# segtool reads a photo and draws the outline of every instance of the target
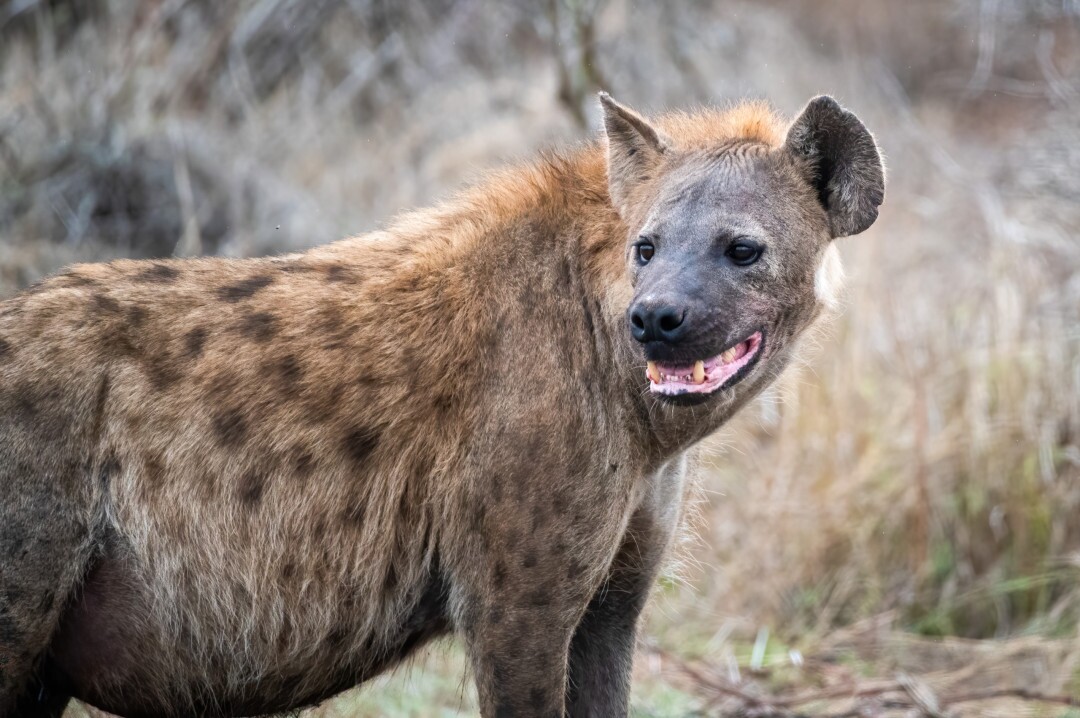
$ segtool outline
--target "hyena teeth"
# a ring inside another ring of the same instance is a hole
[[[734,348],[731,348],[722,353],[721,360],[725,363],[730,363],[735,359],[736,351]]]
[[[647,361],[647,372],[648,376],[653,383],[661,383],[661,376],[657,368],[656,363],[652,361]]]
[[[693,380],[695,384],[701,384],[704,382],[705,378],[704,362],[701,360],[697,360],[694,365]]]

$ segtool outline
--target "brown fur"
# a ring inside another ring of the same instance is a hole
[[[441,206],[401,216],[385,230],[289,256],[244,260],[124,261],[75,267],[0,305],[0,556],[0,598],[0,716],[46,714],[71,696],[126,715],[245,714],[283,710],[319,701],[390,667],[431,637],[451,630],[463,638],[474,665],[484,716],[624,713],[633,627],[679,517],[687,451],[776,376],[791,346],[777,347],[776,363],[698,413],[659,404],[646,392],[640,353],[627,336],[625,313],[633,292],[626,266],[626,242],[655,193],[655,177],[632,187],[625,222],[609,199],[606,150],[598,144],[501,173]],[[760,104],[666,116],[657,125],[682,153],[782,153],[786,125]],[[795,338],[820,310],[812,279],[828,243],[823,214],[807,181],[789,179],[814,235],[794,269],[776,270],[776,290],[793,308],[783,341]]]

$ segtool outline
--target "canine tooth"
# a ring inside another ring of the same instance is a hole
[[[654,361],[647,361],[647,372],[648,376],[653,383],[661,384],[662,378],[660,374]]]
[[[704,362],[701,360],[697,360],[694,365],[693,378],[694,383],[699,384],[704,383],[705,377]]]

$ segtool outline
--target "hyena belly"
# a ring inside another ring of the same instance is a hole
[[[287,616],[256,608],[250,598],[234,597],[233,609],[243,612],[225,633],[206,634],[223,628],[206,618],[207,605],[187,604],[160,607],[147,588],[149,578],[119,541],[113,541],[93,565],[76,600],[65,615],[52,647],[52,668],[72,695],[100,708],[126,716],[207,715],[247,715],[277,712],[317,703],[392,666],[424,642],[446,631],[445,586],[436,567],[400,603],[401,619],[382,632],[364,623],[365,613],[356,596],[344,591],[338,611],[331,596],[310,596],[311,603],[291,607]],[[163,616],[171,613],[176,623],[170,626]],[[300,583],[313,578],[296,575]],[[221,578],[206,576],[203,580],[214,581]]]
[[[115,428],[127,423],[118,410],[102,440],[110,469],[107,515],[100,551],[54,643],[55,662],[72,684],[72,695],[124,715],[206,714],[243,715],[284,710],[317,702],[373,676],[401,659],[426,640],[447,631],[446,589],[436,544],[436,526],[421,504],[408,500],[425,466],[403,461],[376,471],[337,458],[374,451],[372,438],[350,429],[325,429],[311,436],[294,423],[287,440],[273,436],[272,421],[259,430],[255,411],[244,413],[244,427],[230,424],[230,402],[258,401],[258,391],[237,391],[205,419],[218,439],[235,443],[232,452],[208,452],[197,406],[184,409],[191,421],[162,438],[145,432],[136,443]]]

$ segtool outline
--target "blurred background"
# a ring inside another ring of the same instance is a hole
[[[596,138],[598,88],[645,112],[758,96],[791,116],[815,93],[833,93],[875,132],[890,168],[886,205],[869,233],[841,241],[850,283],[840,318],[809,342],[802,364],[710,443],[696,519],[650,613],[636,671],[634,715],[897,715],[1080,715],[1080,613],[1080,114],[1080,3],[1076,0],[836,0],[818,3],[778,1],[497,0],[4,0],[0,2],[0,297],[70,263],[126,256],[255,255],[297,250],[373,229],[404,208],[425,205],[491,168],[549,146]],[[476,713],[460,649],[444,642],[392,676],[313,711],[312,715],[441,716]],[[954,699],[1019,688],[1044,693],[1054,701]]]

